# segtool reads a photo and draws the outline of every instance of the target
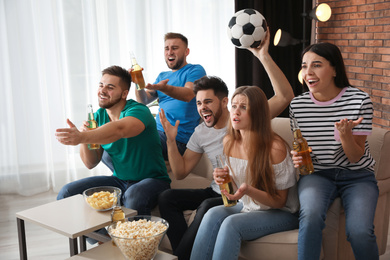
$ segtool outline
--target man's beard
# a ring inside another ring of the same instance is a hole
[[[212,115],[214,119],[211,125],[209,125],[205,123],[205,125],[209,128],[214,127],[218,122],[222,115],[222,109],[220,106],[217,111],[215,112],[217,113],[215,113],[211,111],[212,113]]]
[[[184,58],[177,59],[177,62],[175,63],[176,64],[170,67],[168,63],[169,62],[166,62],[168,67],[172,70],[176,70],[180,69],[184,62]]]
[[[115,105],[119,103],[121,99],[121,96],[119,97],[118,98],[113,100],[113,101],[106,103],[104,103],[99,100],[99,105],[101,108],[108,109]]]

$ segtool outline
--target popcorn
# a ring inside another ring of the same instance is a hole
[[[148,260],[153,259],[157,251],[160,242],[168,227],[161,222],[156,222],[144,219],[141,219],[137,221],[117,222],[115,228],[111,226],[109,232],[116,244],[120,249],[126,258],[126,259],[137,260]]]

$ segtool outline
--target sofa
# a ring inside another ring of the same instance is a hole
[[[371,153],[376,161],[375,172],[380,192],[374,221],[376,237],[380,255],[384,254],[386,250],[389,225],[390,197],[390,131],[382,129],[377,127],[373,127],[373,133],[368,137]],[[254,260],[291,259],[297,259],[297,252],[298,230],[292,230],[273,234],[251,241],[243,241],[241,246],[240,259]],[[349,243],[346,239],[345,230],[345,217],[342,205],[339,198],[333,202],[327,213],[326,226],[323,232],[323,237],[321,259],[330,260],[345,260],[354,259],[351,247]],[[185,179],[178,181],[171,177],[172,181],[171,188],[204,188],[209,186],[212,180],[212,175],[213,169],[206,155],[203,155],[199,163]],[[291,145],[292,141],[292,135],[288,118],[276,118],[272,120],[272,126],[275,132],[281,136]],[[160,246],[160,250],[171,252],[171,247],[168,239],[166,236]],[[189,224],[191,222],[195,212],[191,211],[183,212]],[[159,215],[158,210],[155,208],[152,214]]]

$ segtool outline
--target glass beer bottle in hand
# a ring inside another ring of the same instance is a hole
[[[310,153],[308,145],[306,140],[302,135],[299,127],[297,122],[295,118],[292,119],[293,125],[293,133],[294,139],[292,144],[293,146],[293,150],[294,150],[298,153],[297,155],[302,157],[302,161],[299,165],[299,170],[301,175],[306,175],[310,174],[314,172],[314,168],[312,162]]]
[[[231,177],[229,174],[225,176],[223,184],[219,185],[220,189],[221,190],[225,190],[230,194],[234,194],[233,185],[231,178]],[[237,201],[235,200],[229,200],[221,191],[221,195],[223,200],[224,206],[228,207],[233,206],[237,204]],[[223,155],[217,155],[216,162],[217,160],[217,168],[224,168],[225,164],[225,156]]]
[[[93,111],[92,106],[90,103],[88,106],[88,123],[89,123],[88,127],[90,130],[93,129],[97,128],[97,123],[94,118],[94,114]],[[100,147],[100,145],[98,144],[88,144],[88,149],[90,150],[99,149]]]
[[[137,90],[140,90],[145,88],[145,83],[144,78],[142,72],[143,68],[137,63],[135,56],[133,52],[131,52],[130,55],[131,55],[132,69],[130,75],[131,73],[132,80],[136,85]]]

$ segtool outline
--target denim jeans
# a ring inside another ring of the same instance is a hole
[[[253,240],[270,234],[294,229],[298,228],[298,219],[297,214],[293,214],[289,212],[275,209],[247,212],[242,213],[241,210],[243,206],[242,202],[238,202],[236,206],[231,207],[219,206],[210,209],[205,215],[199,228],[194,244],[191,255],[191,259],[196,260],[216,259],[221,260],[238,259],[242,240]]]
[[[336,197],[340,197],[345,211],[346,223],[346,233],[347,239],[351,244],[353,251],[356,260],[372,260],[379,259],[378,249],[375,236],[373,223],[379,191],[375,177],[373,173],[364,169],[355,171],[334,168],[336,169],[322,170],[310,175],[301,176],[298,185],[298,192],[301,206],[300,211],[298,245],[298,260],[310,260],[319,259],[320,255],[322,239],[322,231],[325,226],[326,212]]]
[[[57,197],[58,200],[78,194],[82,194],[85,189],[100,186],[114,186],[120,188],[122,191],[121,203],[124,207],[137,210],[139,215],[150,215],[153,208],[157,205],[158,199],[158,195],[163,191],[170,188],[170,184],[163,180],[149,178],[139,181],[125,181],[113,176],[92,176],[69,183],[63,186]]]
[[[173,254],[177,256],[179,260],[186,260],[190,258],[192,248],[197,232],[205,213],[211,208],[218,205],[222,205],[223,203],[221,195],[215,192],[209,187],[205,189],[172,189],[164,191],[160,194],[158,204],[161,217],[168,221],[170,225],[167,234],[173,250]],[[194,219],[188,227],[182,211],[189,210],[194,210],[197,209]]]
[[[158,130],[159,135],[161,144],[162,146],[162,150],[163,156],[165,161],[168,161],[168,156],[167,143],[166,145],[167,138],[165,132],[161,131]],[[183,155],[186,149],[186,143],[183,143],[176,140],[176,144],[179,152],[182,156]]]

